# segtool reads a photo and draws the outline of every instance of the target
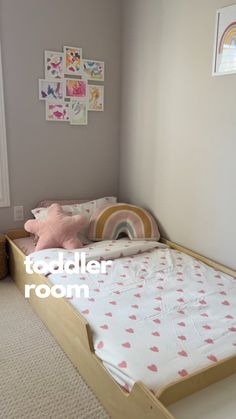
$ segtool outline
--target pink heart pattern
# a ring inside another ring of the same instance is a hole
[[[236,332],[236,327],[230,327],[228,330],[231,332]]]
[[[206,339],[205,338],[205,342],[209,344],[214,344],[214,340],[210,338]]]
[[[107,330],[109,328],[108,325],[104,324],[105,325],[101,325],[100,328],[104,330]]]
[[[159,350],[156,346],[152,346],[151,348],[150,346],[150,350],[153,352],[159,352]]]
[[[178,374],[183,378],[187,376],[188,374],[188,373],[185,369],[181,369],[183,370],[178,371]]]
[[[188,355],[186,351],[182,350],[183,351],[178,352],[179,355],[185,357],[189,356]]]
[[[236,355],[236,281],[216,272],[187,256],[170,249],[156,249],[130,256],[125,256],[133,242],[128,241],[123,247],[115,241],[104,246],[108,255],[116,249],[117,255],[122,254],[122,258],[114,260],[113,267],[108,269],[106,274],[94,275],[91,279],[87,274],[79,275],[78,279],[89,285],[90,292],[89,299],[70,299],[70,304],[74,305],[91,325],[95,341],[95,350],[100,358],[105,360],[115,369],[117,376],[123,370],[122,378],[126,391],[130,391],[133,371],[137,371],[141,381],[149,383],[151,389],[155,391],[162,385],[169,384],[166,380],[167,375],[173,381],[182,379],[201,368],[221,361],[223,357]],[[60,280],[69,283],[70,276],[60,275]],[[95,244],[86,249],[86,253],[92,252],[97,248]],[[199,350],[197,356],[192,343],[199,345]],[[221,350],[219,351],[219,336],[221,336]],[[125,376],[129,377],[129,382],[125,382]],[[106,259],[104,252],[100,259]],[[224,346],[226,352],[221,352]],[[194,321],[194,331],[192,326]]]
[[[208,355],[207,357],[210,361],[215,362],[219,361],[218,360],[216,356],[211,354],[212,355]]]
[[[87,315],[88,315],[90,311],[87,309],[85,310],[84,311],[83,309],[82,314]]]
[[[124,342],[126,343],[122,343],[122,346],[125,348],[131,348],[131,344],[128,342]]]
[[[100,349],[104,348],[104,342],[102,341],[100,341],[97,346],[98,349]]]
[[[158,370],[157,366],[154,364],[150,364],[152,365],[148,365],[148,367],[147,367],[150,371],[155,372],[159,371]]]
[[[123,369],[127,368],[127,364],[126,361],[123,361],[119,363],[118,366]]]

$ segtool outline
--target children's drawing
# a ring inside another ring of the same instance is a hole
[[[61,121],[69,122],[69,104],[68,102],[58,103],[48,101],[47,100],[45,104],[46,106],[46,120],[49,121],[58,121],[63,122]]]
[[[100,61],[89,60],[87,59],[83,59],[83,71],[86,78],[87,76],[88,80],[100,81],[104,81],[104,62]]]
[[[39,99],[42,100],[48,100],[46,99],[55,100],[62,100],[63,98],[63,83],[62,81],[58,81],[46,80],[40,79],[39,82]]]
[[[87,81],[82,79],[65,79],[65,97],[70,98],[76,97],[77,98],[85,98],[87,95]]]
[[[96,85],[89,85],[88,88],[89,101],[89,105],[88,110],[91,111],[103,111],[104,109],[104,86]]]
[[[63,53],[61,52],[49,51],[45,51],[45,78],[48,79],[59,79],[63,78],[64,73],[63,72]]]
[[[87,125],[87,115],[88,111],[87,106],[87,102],[82,100],[71,100],[70,105],[70,124],[75,125]]]
[[[64,62],[65,70],[65,74],[76,75],[81,75],[81,67],[82,53],[82,49],[80,48],[74,47],[64,46],[64,54],[65,64]]]

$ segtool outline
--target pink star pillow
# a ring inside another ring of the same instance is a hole
[[[64,213],[60,205],[55,203],[50,206],[48,209],[47,219],[43,220],[28,220],[25,224],[25,230],[39,237],[35,250],[38,251],[43,249],[54,248],[74,249],[81,248],[83,245],[79,239],[78,239],[77,235],[86,223],[86,219],[82,215],[77,215],[71,216]]]

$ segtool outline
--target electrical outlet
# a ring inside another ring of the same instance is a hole
[[[22,206],[15,206],[14,209],[14,220],[15,222],[19,221],[23,221],[24,219],[24,207]]]

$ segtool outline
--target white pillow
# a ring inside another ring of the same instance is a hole
[[[117,202],[117,197],[105,197],[99,199],[80,204],[62,205],[62,208],[64,212],[70,215],[74,215],[79,214],[85,217],[87,221],[87,223],[80,235],[80,238],[84,245],[89,243],[87,238],[88,234],[88,230],[90,219],[94,212],[99,208],[105,205],[109,204],[113,204]],[[31,211],[35,218],[39,220],[44,220],[47,216],[48,208],[42,208],[36,208]]]

